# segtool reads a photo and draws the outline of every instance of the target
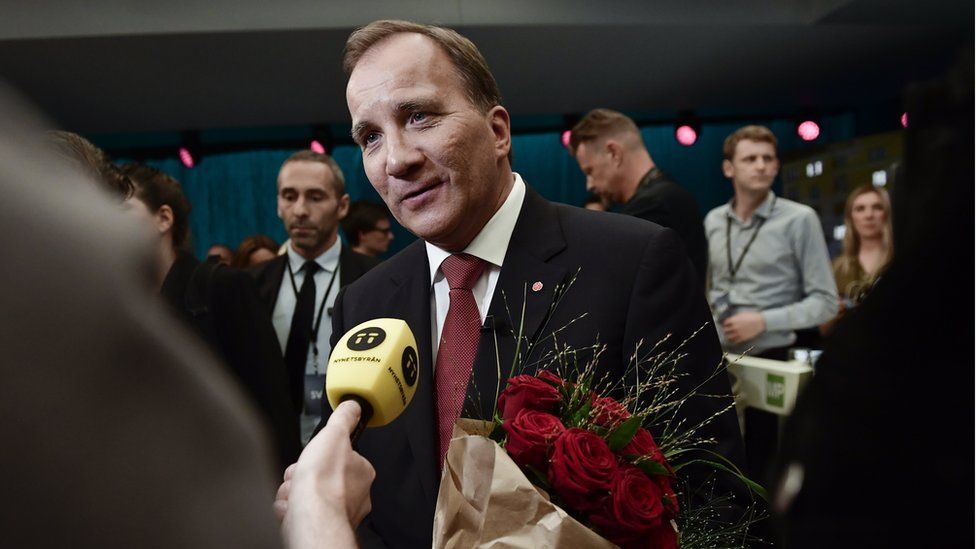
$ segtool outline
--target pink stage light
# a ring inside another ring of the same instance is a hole
[[[907,128],[908,126],[908,114],[907,112],[903,112],[900,118],[900,122],[903,128]]]
[[[682,146],[692,146],[697,140],[698,135],[695,129],[688,125],[682,125],[675,129],[675,138]]]
[[[310,149],[315,152],[321,154],[326,154],[326,150],[322,143],[317,140],[312,140],[310,145]]]
[[[564,147],[568,149],[570,146],[571,130],[565,130],[561,136],[561,141]]]
[[[188,149],[184,147],[179,147],[179,156],[181,161],[186,168],[193,168],[195,164],[195,161],[192,155]]]
[[[801,123],[797,128],[797,132],[800,138],[805,141],[812,141],[817,139],[820,134],[820,126],[815,122],[808,120]]]

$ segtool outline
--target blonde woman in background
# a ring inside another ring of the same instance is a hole
[[[868,185],[856,188],[849,196],[845,206],[845,233],[842,252],[833,262],[833,270],[841,302],[838,316],[822,326],[821,331],[826,334],[846,310],[852,308],[862,301],[892,259],[893,251],[891,209],[888,193],[884,189]]]

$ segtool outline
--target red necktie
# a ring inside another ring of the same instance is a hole
[[[440,267],[448,282],[450,299],[448,311],[442,331],[437,355],[435,372],[440,461],[443,465],[455,422],[460,416],[480,338],[481,316],[471,289],[477,282],[488,265],[485,261],[468,254],[453,254],[444,260]]]

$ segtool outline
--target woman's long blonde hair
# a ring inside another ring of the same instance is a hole
[[[879,188],[869,184],[861,186],[853,190],[846,201],[844,217],[845,225],[845,232],[842,251],[837,260],[839,274],[849,276],[861,269],[858,258],[861,242],[853,223],[852,214],[853,204],[856,198],[868,193],[873,193],[877,194],[881,202],[885,215],[882,232],[882,243],[884,250],[883,259],[876,275],[885,269],[893,257],[892,220],[891,205],[889,195],[883,188]]]

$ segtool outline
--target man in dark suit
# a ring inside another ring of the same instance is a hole
[[[404,318],[417,337],[421,371],[414,399],[401,418],[382,428],[366,430],[359,448],[376,469],[372,513],[359,531],[364,546],[429,547],[441,465],[453,422],[460,416],[490,418],[497,391],[515,361],[515,332],[542,343],[533,353],[522,347],[520,364],[529,364],[553,346],[549,337],[559,328],[558,341],[580,349],[580,365],[586,361],[586,348],[598,342],[606,347],[600,358],[599,374],[622,380],[639,341],[642,355],[670,333],[667,349],[701,329],[682,349],[690,355],[680,364],[685,388],[704,382],[703,393],[730,394],[727,377],[711,375],[720,361],[720,351],[704,297],[679,239],[668,229],[626,216],[611,216],[547,202],[510,170],[510,116],[501,105],[497,86],[481,54],[470,41],[451,30],[399,21],[378,21],[353,33],[347,42],[344,66],[350,76],[347,91],[355,141],[362,147],[365,172],[398,221],[421,238],[344,290],[335,304],[333,343],[353,325],[378,316]],[[730,398],[694,398],[683,407],[682,417],[693,424],[717,413],[717,418],[700,433],[718,441],[713,449],[741,464],[741,441]],[[559,307],[550,308],[561,293]]]
[[[571,129],[570,148],[586,178],[587,190],[598,194],[608,202],[622,205],[619,212],[653,222],[676,231],[689,255],[701,286],[704,290],[708,261],[707,239],[704,232],[702,214],[695,199],[686,189],[675,182],[656,165],[645,145],[638,128],[632,119],[617,111],[601,108],[590,111]]]
[[[342,245],[338,237],[339,220],[346,215],[349,205],[341,169],[331,156],[307,150],[292,154],[283,164],[280,170],[277,185],[278,212],[291,238],[286,253],[251,270],[258,283],[260,297],[272,314],[272,321],[284,357],[292,403],[300,415],[302,443],[307,443],[321,416],[322,391],[330,345],[332,307],[340,288],[346,286],[378,263],[376,259],[353,252]]]

